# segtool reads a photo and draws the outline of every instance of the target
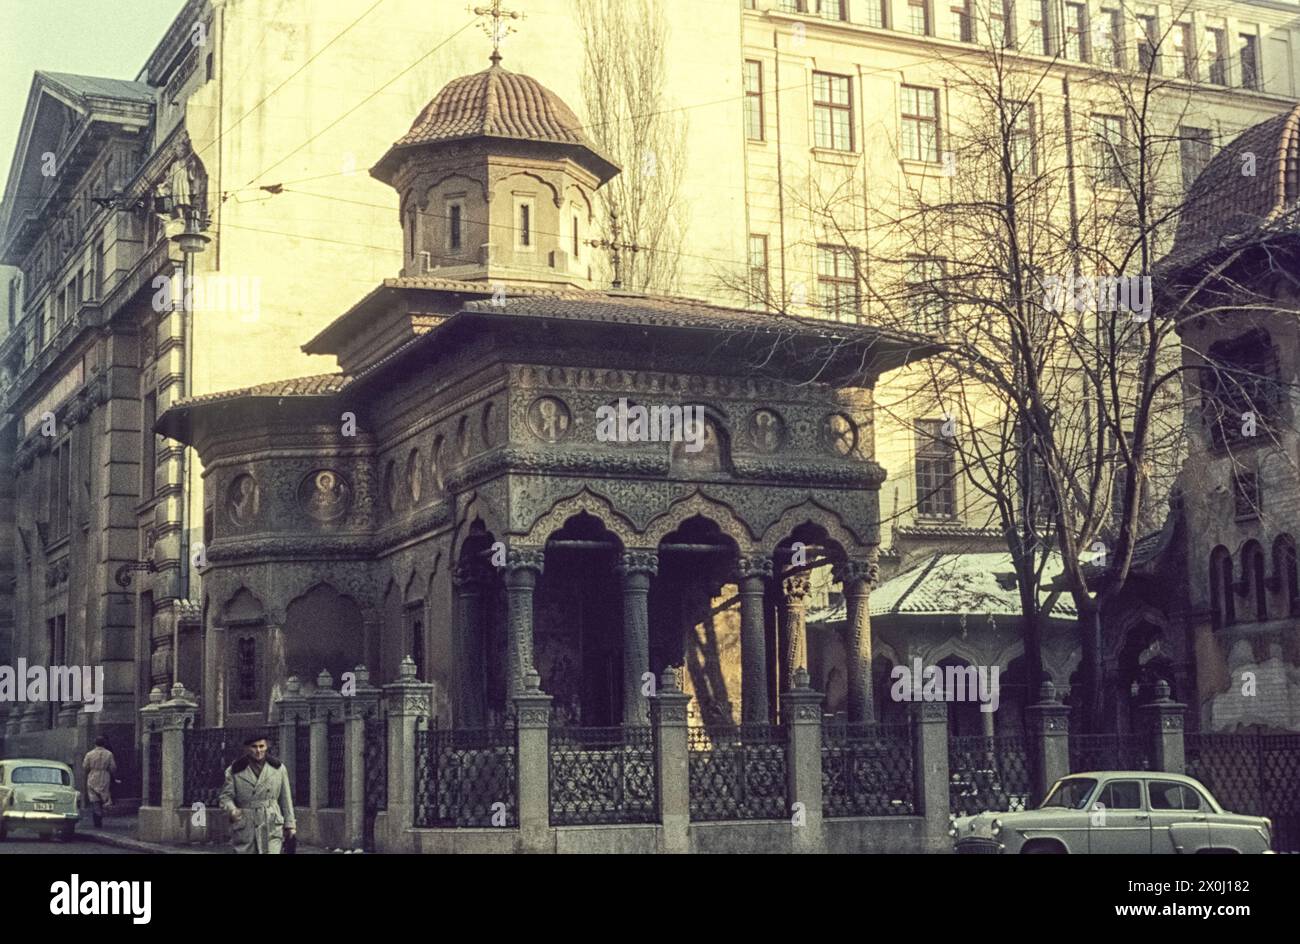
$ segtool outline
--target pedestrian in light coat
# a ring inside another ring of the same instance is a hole
[[[268,743],[265,734],[258,733],[245,740],[246,755],[226,769],[224,784],[219,796],[219,804],[231,817],[231,840],[235,853],[281,854],[283,839],[296,834],[296,824],[287,769],[278,759],[268,755]]]
[[[104,811],[112,806],[111,785],[117,770],[114,754],[108,748],[108,740],[101,736],[96,738],[94,747],[83,757],[83,767],[85,771],[87,800],[91,804],[94,827],[102,827]]]

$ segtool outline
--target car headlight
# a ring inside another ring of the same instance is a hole
[[[993,836],[998,836],[1002,831],[1002,823],[1000,819],[995,818],[991,824],[990,831]]]
[[[950,825],[948,832],[948,835],[952,838],[956,838],[958,834],[958,828],[954,825]]]

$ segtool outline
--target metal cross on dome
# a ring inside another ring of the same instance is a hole
[[[514,28],[503,21],[508,20],[516,20],[524,18],[524,13],[503,9],[501,0],[492,0],[491,6],[479,6],[470,8],[474,15],[481,18],[487,17],[491,19],[491,23],[484,21],[479,25],[493,41],[493,51],[490,59],[494,65],[501,61],[500,45],[505,36],[515,32]]]

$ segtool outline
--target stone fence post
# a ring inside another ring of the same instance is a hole
[[[1040,802],[1054,783],[1069,772],[1070,765],[1069,748],[1069,707],[1058,700],[1054,684],[1049,680],[1041,683],[1038,703],[1025,708],[1029,723],[1029,735],[1036,758],[1033,774],[1034,799]]]
[[[293,788],[298,784],[297,775],[299,762],[309,763],[309,758],[298,758],[296,732],[299,724],[309,724],[310,712],[308,699],[302,692],[300,679],[296,676],[291,676],[286,680],[285,693],[275,704],[275,720],[278,726],[278,737],[279,757],[289,771],[292,797],[295,807],[309,808],[311,796],[299,797]]]
[[[407,655],[399,665],[397,680],[382,686],[383,698],[387,720],[387,794],[387,809],[383,830],[386,846],[382,851],[405,851],[402,845],[404,833],[413,826],[416,806],[415,785],[416,750],[420,724],[431,716],[432,683],[418,682],[414,661]]]
[[[915,702],[911,705],[916,793],[922,808],[924,820],[924,850],[930,852],[952,852],[949,816],[950,796],[947,709],[947,703],[942,701],[929,702]]]
[[[149,693],[149,703],[140,709],[142,732],[139,745],[141,761],[140,767],[141,785],[141,807],[152,806],[149,781],[150,769],[150,750],[154,737],[161,743],[161,724],[160,707],[165,697],[160,687],[154,686]],[[161,803],[161,789],[159,794]]]
[[[1146,729],[1152,739],[1152,769],[1181,774],[1185,772],[1185,757],[1184,726],[1186,705],[1172,700],[1170,696],[1170,687],[1166,681],[1161,680],[1156,684],[1154,700],[1139,709],[1145,720]]]
[[[530,667],[523,675],[524,690],[513,698],[516,711],[518,739],[517,745],[518,805],[521,845],[524,852],[551,852],[549,814],[549,727],[552,698],[540,690],[540,675]]]
[[[342,696],[333,689],[333,678],[327,670],[322,670],[317,678],[317,690],[307,696],[310,712],[311,775],[310,784],[310,806],[313,811],[327,808],[329,800],[328,793],[329,762],[328,729],[330,722],[340,720],[342,716]]]
[[[184,796],[184,740],[186,728],[192,725],[199,706],[180,682],[172,685],[170,699],[151,703],[140,711],[146,716],[145,726],[149,737],[160,737],[162,746],[161,761],[160,817],[150,825],[140,824],[140,831],[151,833],[148,837],[161,841],[177,841],[186,838],[186,824],[189,813],[183,808]],[[146,756],[146,788],[148,761]]]
[[[802,665],[793,671],[793,687],[782,696],[783,720],[789,737],[787,760],[788,794],[792,809],[792,851],[799,853],[820,853],[826,851],[823,824],[822,765],[822,710],[823,694],[811,689],[809,673]]]
[[[660,790],[661,843],[658,851],[666,853],[689,853],[689,770],[687,709],[690,697],[679,689],[675,671],[670,667],[663,670],[657,692],[651,700],[651,720],[656,730],[658,775]]]
[[[354,678],[350,684],[345,683],[342,695],[344,712],[345,843],[348,848],[360,848],[364,842],[365,825],[364,820],[365,778],[364,755],[366,721],[379,718],[381,709],[381,691],[370,684],[368,668],[359,664],[353,672]]]

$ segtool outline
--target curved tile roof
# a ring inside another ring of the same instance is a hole
[[[1289,111],[1248,128],[1215,156],[1192,185],[1180,218],[1171,259],[1177,262],[1191,261],[1238,237],[1273,222],[1296,204],[1300,194],[1300,107],[1299,103]],[[1254,169],[1254,175],[1245,174],[1246,169]]]

